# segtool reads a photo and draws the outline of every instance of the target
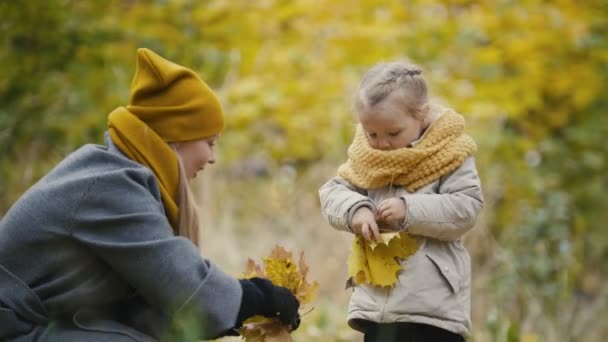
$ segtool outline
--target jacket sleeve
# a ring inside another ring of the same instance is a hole
[[[319,192],[322,214],[327,219],[331,226],[339,230],[351,232],[351,225],[352,217],[356,210],[365,205],[375,212],[375,207],[372,201],[366,194],[365,190],[358,188],[349,183],[344,179],[340,177],[334,177],[321,187]]]
[[[190,321],[194,319],[198,323],[197,330],[202,330],[200,338],[214,337],[233,327],[240,307],[242,291],[238,281],[225,273],[208,260],[203,259],[195,245],[186,238],[175,236],[165,216],[154,176],[147,170],[128,170],[111,171],[97,178],[86,191],[74,215],[71,230],[71,235],[103,260],[150,303],[171,317],[187,316]]]
[[[406,203],[407,212],[406,221],[404,229],[415,235],[425,236],[441,240],[456,240],[473,227],[480,212],[483,207],[483,200],[479,177],[475,165],[474,157],[468,157],[462,165],[450,174],[441,178],[438,194],[409,194],[402,196]]]

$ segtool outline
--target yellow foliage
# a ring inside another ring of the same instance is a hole
[[[253,259],[248,259],[245,271],[242,278],[262,277],[270,280],[273,284],[287,288],[291,291],[301,304],[301,309],[307,304],[312,303],[316,297],[319,286],[317,282],[310,283],[306,278],[308,274],[309,268],[305,261],[303,251],[300,255],[298,264],[296,264],[291,252],[277,245],[268,256],[264,258],[264,267],[259,266]],[[282,342],[291,341],[291,337],[289,333],[289,327],[285,326],[276,318],[268,318],[260,316],[255,316],[246,320],[241,329],[241,333],[247,342]]]
[[[0,163],[0,217],[25,189],[55,164],[69,150],[94,138],[99,143],[106,125],[105,111],[127,102],[137,47],[150,47],[174,61],[193,68],[220,94],[227,113],[227,129],[220,142],[221,162],[260,156],[264,163],[270,160],[301,166],[342,155],[354,132],[351,110],[352,94],[365,69],[379,61],[406,59],[422,65],[434,99],[440,99],[464,114],[480,149],[477,159],[484,189],[491,199],[486,202],[484,227],[504,238],[526,232],[565,231],[563,242],[572,237],[571,254],[557,253],[575,259],[582,275],[568,274],[568,286],[574,286],[585,272],[596,272],[606,245],[602,237],[605,177],[600,171],[606,168],[605,131],[605,89],[608,57],[605,1],[517,1],[465,0],[359,1],[339,0],[322,2],[309,0],[276,1],[216,0],[202,1],[180,0],[174,1],[71,2],[49,1],[42,12],[35,1],[4,1],[1,6],[7,43],[2,53],[6,66],[1,72],[0,149],[4,158]],[[538,222],[551,222],[542,204],[554,198],[545,189],[567,193],[570,198],[560,211],[560,230],[520,225],[536,208],[543,209]],[[361,269],[352,279],[368,282],[374,273],[367,263],[367,246],[350,254]],[[527,245],[510,245],[501,240],[519,258],[526,258]],[[546,260],[529,255],[543,264],[563,262],[550,251]],[[532,168],[524,157],[528,151],[540,156]],[[264,276],[263,267],[253,265],[248,276]],[[553,286],[556,281],[549,276],[537,281]],[[314,291],[299,296],[309,302]],[[294,281],[289,272],[280,281]],[[384,272],[394,275],[395,263]],[[46,25],[28,25],[33,19]],[[22,75],[40,75],[35,81]],[[299,289],[314,285],[305,283]]]
[[[348,261],[348,274],[356,284],[369,284],[379,286],[393,286],[397,279],[397,274],[401,270],[400,261],[412,255],[417,251],[418,245],[416,239],[405,233],[386,233],[381,235],[381,241],[378,243],[367,243],[361,236],[357,236],[353,242]]]

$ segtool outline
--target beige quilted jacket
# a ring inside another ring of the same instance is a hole
[[[381,323],[396,322],[412,322],[428,324],[468,337],[471,329],[470,314],[471,269],[470,258],[461,241],[461,237],[473,227],[483,206],[483,201],[479,178],[473,157],[469,157],[458,169],[411,193],[399,186],[389,186],[369,191],[355,187],[340,177],[335,177],[322,186],[319,192],[323,214],[334,228],[350,233],[350,222],[355,210],[362,206],[376,207],[382,200],[393,197],[401,197],[406,201],[407,217],[402,226],[394,228],[408,231],[419,239],[419,250],[403,262],[396,285],[392,288],[382,288],[365,285],[354,286],[349,307],[348,322],[351,327],[364,332],[366,321]]]

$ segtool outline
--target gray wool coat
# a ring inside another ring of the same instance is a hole
[[[120,152],[106,135],[106,145],[86,145],[71,154],[22,196],[0,220],[0,341],[142,341],[212,338],[233,327],[239,310],[242,291],[238,281],[201,257],[196,247],[187,239],[175,236],[165,216],[159,188],[151,170],[129,159]]]

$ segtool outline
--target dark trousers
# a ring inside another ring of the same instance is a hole
[[[451,342],[465,342],[462,336],[440,328],[425,324],[411,323],[393,323],[379,324],[373,323],[365,328],[364,342]]]

